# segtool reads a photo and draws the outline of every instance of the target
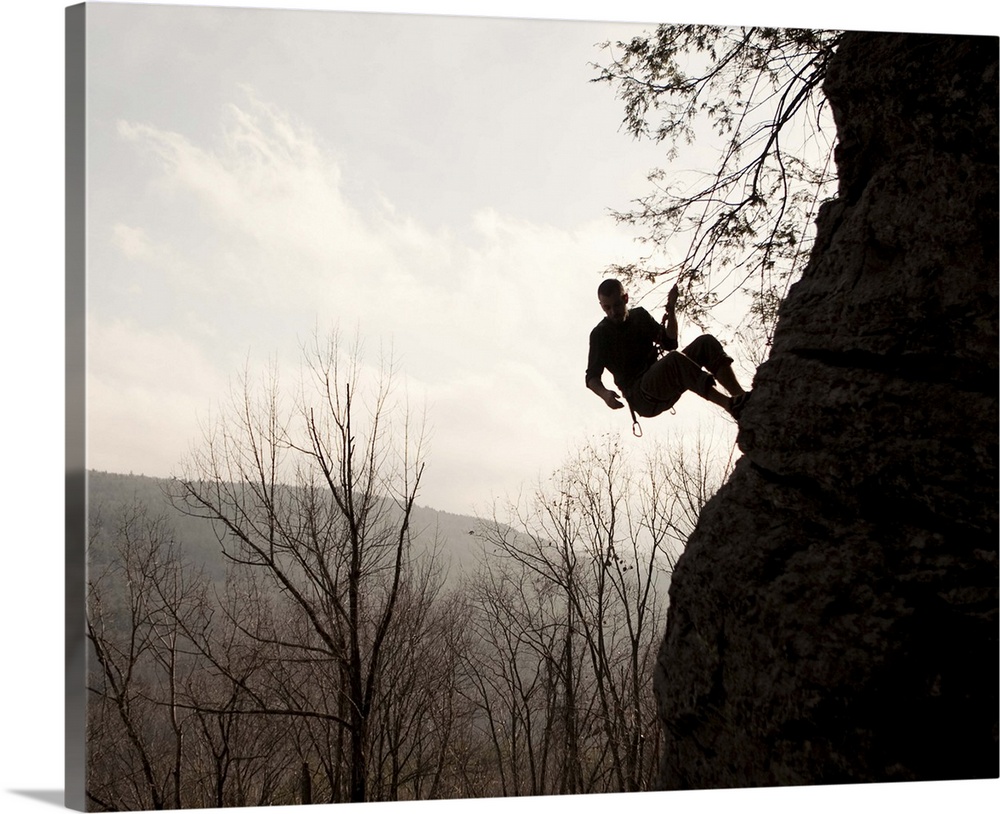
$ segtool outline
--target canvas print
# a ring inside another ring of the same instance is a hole
[[[779,28],[95,3],[67,8],[67,805],[86,811],[114,811],[489,798],[997,777],[997,41],[996,37]]]

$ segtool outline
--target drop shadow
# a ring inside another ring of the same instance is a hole
[[[60,807],[64,807],[65,793],[63,789],[28,790],[22,789],[7,789],[10,793],[37,800],[41,802]]]

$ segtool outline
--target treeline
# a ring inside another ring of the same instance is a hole
[[[526,500],[500,507],[477,528],[478,568],[448,582],[442,552],[413,544],[412,513],[423,470],[422,440],[390,400],[389,377],[380,375],[361,410],[357,371],[331,343],[311,359],[314,389],[302,391],[286,413],[275,381],[245,386],[190,464],[190,476],[173,482],[172,503],[185,512],[211,521],[228,564],[224,580],[213,579],[188,562],[165,516],[135,502],[92,515],[87,626],[90,645],[87,793],[93,811],[635,791],[652,787],[659,737],[650,675],[664,620],[666,577],[697,512],[718,483],[708,455],[675,450],[634,465],[610,439],[592,443]]]

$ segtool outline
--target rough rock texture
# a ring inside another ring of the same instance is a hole
[[[727,486],[707,505],[673,577],[668,623],[655,681],[664,730],[662,788],[705,788],[998,776],[998,240],[997,39],[849,33],[831,63],[825,87],[838,126],[840,195],[822,209],[812,261],[782,308],[770,359],[759,369],[738,438],[744,454]]]

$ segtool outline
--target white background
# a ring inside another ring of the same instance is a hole
[[[7,521],[4,526],[2,699],[5,705],[0,742],[0,807],[4,811],[44,811],[60,804],[63,785],[63,511],[63,58],[64,4],[50,0],[23,0],[5,5],[0,48],[3,114],[2,227],[4,254],[3,320],[4,375],[0,401],[3,431],[2,499]],[[215,3],[225,5],[559,18],[604,19],[644,22],[657,20],[814,26],[818,27],[998,34],[997,12],[978,2],[947,2],[933,10],[910,5],[905,12],[873,11],[873,3],[843,1],[817,8],[815,4],[702,2],[671,8],[672,4],[621,0],[612,3],[545,0],[486,0],[447,2],[371,0],[367,2]],[[420,811],[503,811],[515,806],[537,810],[601,810],[622,805],[636,811],[702,811],[707,810],[841,812],[845,810],[994,811],[999,798],[997,781],[864,787],[658,794],[631,797],[446,803],[419,806]],[[416,810],[416,806],[382,804],[378,810]]]

